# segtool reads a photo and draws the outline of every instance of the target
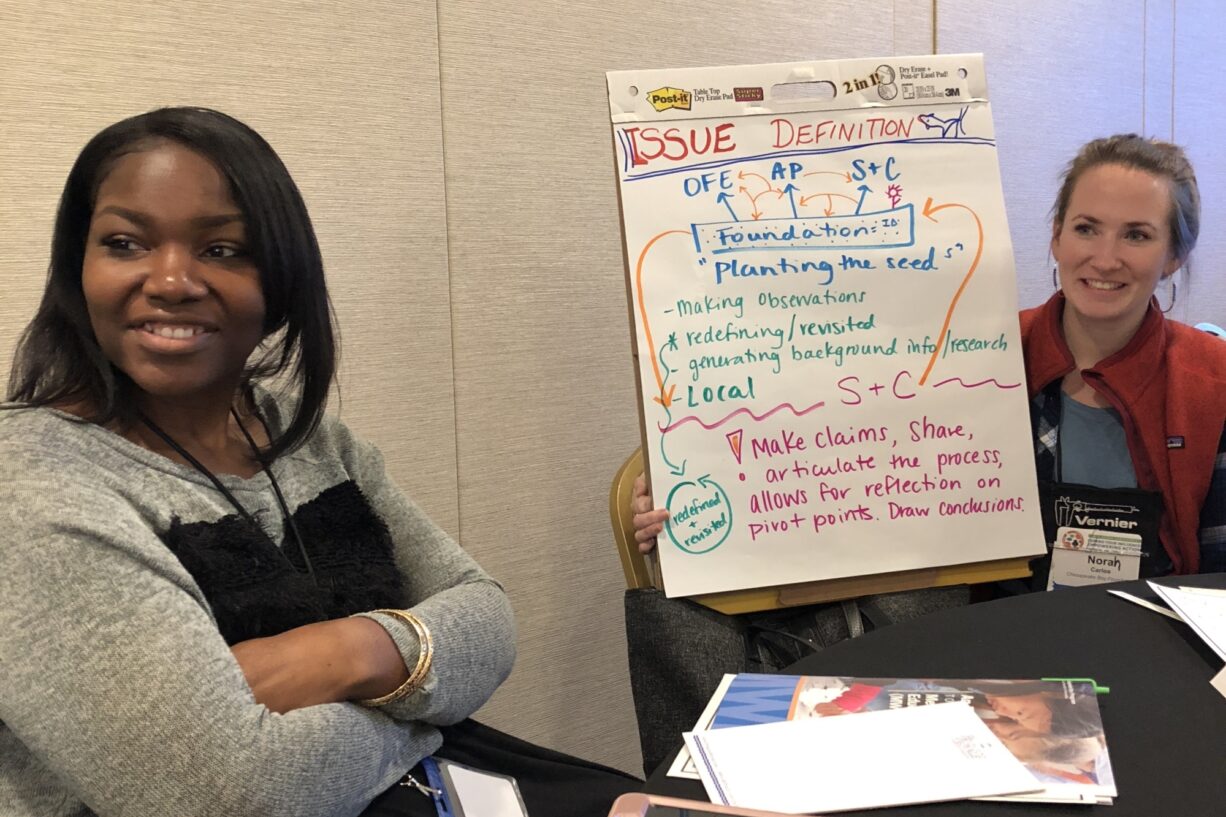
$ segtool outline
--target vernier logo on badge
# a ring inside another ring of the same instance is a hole
[[[1077,515],[1074,518],[1077,525],[1082,527],[1095,528],[1105,528],[1129,530],[1136,528],[1139,523],[1131,520],[1109,519],[1100,519],[1089,516]]]

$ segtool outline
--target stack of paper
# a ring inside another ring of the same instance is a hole
[[[1088,681],[885,678],[745,674],[726,675],[693,729],[697,732],[787,721],[828,720],[840,715],[857,714],[856,718],[836,718],[841,721],[856,721],[866,713],[924,707],[951,702],[965,703],[981,722],[1030,773],[1032,785],[1027,793],[984,797],[1029,802],[1109,804],[1116,791],[1094,684]],[[702,779],[690,750],[685,748],[669,771],[670,776]]]
[[[685,737],[709,797],[718,804],[795,813],[847,810],[1028,792],[1042,788],[966,703],[950,703],[867,713],[848,718],[817,718],[687,733]]]

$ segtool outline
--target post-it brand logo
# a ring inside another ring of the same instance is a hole
[[[663,87],[656,90],[647,92],[647,99],[659,113],[670,109],[691,110],[692,93],[678,88]]]

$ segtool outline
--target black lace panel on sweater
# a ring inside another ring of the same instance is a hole
[[[313,583],[289,529],[280,548],[262,529],[256,530],[238,514],[232,514],[210,523],[184,523],[176,517],[161,538],[202,588],[227,643],[233,644],[252,638],[275,635],[298,626],[373,609],[404,606],[401,582],[394,562],[392,541],[387,527],[352,480],[331,487],[295,510],[294,517],[316,577]]]

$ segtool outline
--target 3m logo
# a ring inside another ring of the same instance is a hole
[[[647,99],[658,112],[672,109],[691,111],[692,93],[678,88],[663,87],[656,90],[647,92]]]

